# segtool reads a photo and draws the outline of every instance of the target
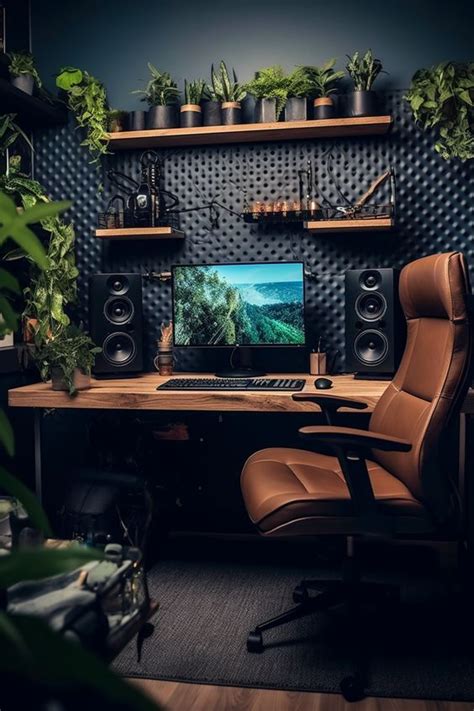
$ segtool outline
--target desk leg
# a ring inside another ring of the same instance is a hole
[[[43,412],[42,408],[34,408],[34,458],[35,480],[35,492],[41,504],[42,502],[42,463],[41,440],[41,428]]]

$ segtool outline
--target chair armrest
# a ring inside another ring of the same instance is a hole
[[[359,410],[367,409],[367,403],[355,400],[335,396],[331,396],[301,392],[292,394],[292,399],[295,401],[307,401],[315,403],[320,407],[328,425],[333,425],[333,417],[340,408],[345,408]]]
[[[331,445],[335,448],[340,448],[346,450],[377,449],[385,451],[406,452],[410,451],[412,447],[411,443],[407,440],[376,432],[361,430],[354,428],[327,426],[306,426],[299,430],[300,436],[305,439],[326,444]]]

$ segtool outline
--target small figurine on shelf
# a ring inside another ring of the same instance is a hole
[[[154,364],[160,375],[173,375],[173,322],[171,321],[167,324],[163,322],[161,325],[161,337],[157,342],[158,351],[154,360]]]

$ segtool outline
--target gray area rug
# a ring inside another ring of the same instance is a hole
[[[460,601],[447,598],[443,587],[410,574],[401,606],[363,612],[364,639],[355,640],[350,634],[343,609],[325,616],[306,618],[264,633],[265,652],[261,654],[249,654],[246,650],[246,634],[255,624],[292,606],[292,589],[302,577],[330,577],[327,571],[275,564],[210,561],[168,560],[156,565],[149,574],[150,594],[160,602],[154,634],[144,642],[141,663],[137,662],[136,644],[130,644],[114,662],[115,669],[125,676],[215,684],[338,693],[341,678],[354,672],[367,656],[368,695],[469,701],[474,699],[474,674],[466,613]]]

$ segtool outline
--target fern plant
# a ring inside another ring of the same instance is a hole
[[[435,128],[439,131],[439,137],[434,146],[436,151],[446,160],[457,158],[463,161],[474,159],[474,62],[466,63],[446,62],[428,69],[422,69],[416,72],[406,97],[415,119],[424,130]]]
[[[178,100],[179,92],[176,83],[168,72],[162,72],[156,68],[153,64],[148,63],[148,67],[151,73],[151,77],[144,90],[136,90],[131,93],[136,94],[143,94],[142,101],[146,102],[150,107],[172,105]]]
[[[244,86],[239,84],[235,70],[232,68],[232,80],[230,77],[225,62],[221,60],[217,73],[212,65],[211,70],[211,75],[212,91],[217,100],[224,102],[241,102],[245,97],[247,93]]]
[[[305,72],[303,67],[298,67],[288,76],[288,97],[304,98],[309,96],[311,91],[311,84],[307,75]]]
[[[276,99],[276,116],[279,117],[286,103],[289,93],[290,84],[289,77],[280,65],[274,65],[258,70],[255,75],[255,78],[245,85],[245,89],[257,99]]]
[[[337,84],[345,75],[344,70],[334,70],[337,59],[333,58],[326,62],[321,66],[303,66],[299,68],[302,73],[306,78],[309,85],[309,95],[313,98],[319,98],[328,97],[333,93],[337,91]]]
[[[184,83],[184,90],[185,104],[199,105],[205,93],[206,86],[206,82],[203,80],[197,80],[188,82],[185,78]]]
[[[357,50],[352,56],[347,55],[348,61],[346,67],[347,71],[353,82],[355,91],[367,91],[371,90],[374,82],[380,73],[384,73],[381,60],[375,58],[370,48],[362,57]]]

